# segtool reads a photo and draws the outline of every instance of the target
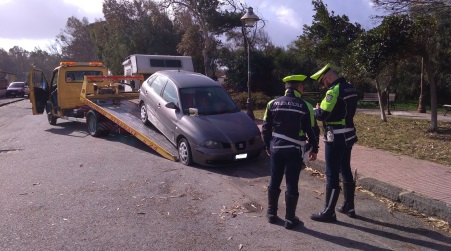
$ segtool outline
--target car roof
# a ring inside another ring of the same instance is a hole
[[[221,85],[210,78],[202,74],[188,71],[178,70],[164,70],[162,71],[158,71],[154,74],[159,74],[164,75],[171,79],[178,88],[200,87],[209,86],[219,86]]]

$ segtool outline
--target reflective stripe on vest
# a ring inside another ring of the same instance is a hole
[[[300,146],[292,145],[287,145],[285,146],[273,146],[273,149],[290,148],[293,148],[300,149]]]
[[[281,134],[273,132],[272,135],[274,137],[280,138],[296,144],[301,146],[305,144],[305,141],[304,141],[293,139]]]
[[[325,122],[326,125],[344,125],[346,124],[345,119],[340,120],[342,121],[337,121]]]
[[[341,134],[349,132],[354,131],[354,128],[344,128],[340,129],[333,129],[333,133],[336,134]]]

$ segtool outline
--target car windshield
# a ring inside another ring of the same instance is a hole
[[[24,83],[20,83],[18,82],[16,83],[11,83],[9,87],[18,88],[24,87]]]
[[[208,87],[202,87],[184,88],[180,89],[180,94],[183,113],[189,115],[189,108],[197,108],[199,115],[212,115],[217,114],[232,113],[240,111],[240,109],[236,105],[231,98],[223,88],[218,86],[212,86]]]

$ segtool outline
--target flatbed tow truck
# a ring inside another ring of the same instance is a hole
[[[53,72],[50,86],[41,70],[32,68],[30,75],[30,101],[32,105],[33,115],[42,114],[45,109],[49,123],[54,126],[58,118],[86,123],[89,134],[95,137],[105,136],[116,127],[120,127],[150,147],[162,156],[173,161],[178,161],[178,153],[175,147],[157,130],[143,124],[140,119],[140,111],[137,102],[140,93],[136,91],[126,91],[121,81],[143,81],[143,75],[127,76],[106,76],[106,71],[101,63],[63,62]],[[70,76],[80,81],[73,81],[68,74],[83,74],[79,77]],[[54,90],[58,90],[58,96],[54,96]],[[96,75],[85,75],[93,72]],[[78,95],[78,101],[74,100]]]

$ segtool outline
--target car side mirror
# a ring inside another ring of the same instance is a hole
[[[174,102],[170,102],[168,103],[164,106],[170,109],[177,109],[175,110],[179,109],[175,103]]]
[[[198,109],[196,108],[190,108],[188,109],[189,115],[190,116],[198,116]]]

